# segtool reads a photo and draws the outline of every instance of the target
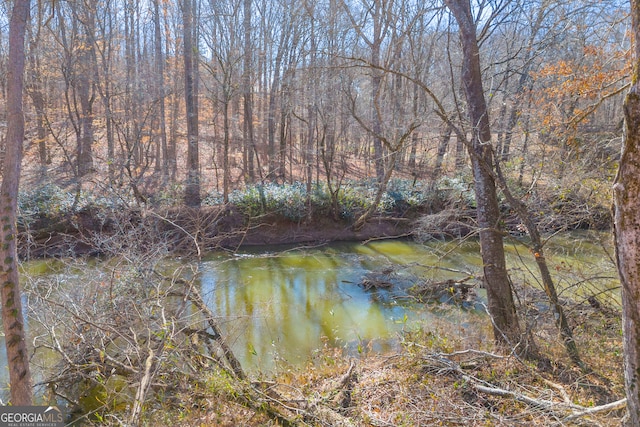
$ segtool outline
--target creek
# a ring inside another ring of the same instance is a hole
[[[394,240],[373,241],[366,244],[344,243],[305,248],[263,247],[246,249],[234,254],[224,252],[208,254],[199,262],[175,259],[167,260],[167,268],[177,264],[191,263],[203,299],[215,315],[234,353],[248,372],[269,374],[279,367],[293,366],[300,367],[335,351],[345,352],[354,357],[372,352],[381,353],[399,350],[404,331],[428,330],[473,347],[490,336],[490,323],[484,308],[486,293],[480,288],[481,262],[477,240],[470,239],[460,242],[433,241],[422,244],[410,241]],[[606,234],[581,232],[556,235],[547,243],[546,254],[561,296],[585,300],[594,294],[602,301],[620,301],[615,268],[611,260],[610,242]],[[63,281],[69,289],[85,286],[89,280],[105,275],[111,260],[93,260],[82,267],[69,269],[70,263],[50,260],[25,263],[22,267],[28,293],[41,288],[43,281]],[[463,300],[441,297],[428,303],[418,302],[409,292],[410,287],[425,281],[442,281],[466,279],[476,285],[471,295]],[[505,245],[511,276],[514,282],[542,288],[537,281],[533,256],[520,240],[510,239]],[[34,375],[36,382],[43,379],[38,367],[54,364],[56,356],[38,351],[34,357]],[[0,355],[0,397],[6,400],[8,379],[7,363],[2,341]],[[36,322],[29,320],[30,340],[38,333]],[[38,278],[38,289],[28,287],[34,277]],[[372,282],[393,286],[366,286]],[[30,313],[30,320],[39,313]]]

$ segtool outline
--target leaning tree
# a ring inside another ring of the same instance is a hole
[[[500,222],[501,218],[495,181],[491,171],[493,167],[493,161],[489,115],[483,88],[476,22],[469,0],[445,0],[445,3],[457,22],[463,52],[462,65],[462,79],[469,118],[472,125],[472,140],[468,147],[471,158],[477,207],[477,220],[480,227],[479,235],[488,302],[488,308],[494,324],[494,337],[496,342],[516,347],[518,353],[525,355],[531,351],[532,342],[527,342],[520,328],[507,269]]]

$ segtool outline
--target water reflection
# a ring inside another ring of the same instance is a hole
[[[248,372],[270,372],[278,362],[303,365],[323,346],[341,347],[356,357],[360,352],[394,350],[402,329],[444,329],[453,339],[472,340],[489,336],[489,323],[481,311],[448,306],[417,304],[404,291],[418,280],[447,280],[482,275],[478,243],[470,239],[464,242],[436,242],[421,244],[405,241],[379,241],[366,244],[337,244],[313,249],[257,248],[234,255],[226,253],[211,254],[197,265],[199,285],[206,302],[218,318],[233,350]],[[554,237],[547,247],[546,255],[562,296],[570,292],[581,297],[596,294],[601,298],[619,299],[615,267],[609,258],[605,235],[568,233]],[[102,275],[108,275],[114,261],[97,261],[89,263],[61,263],[54,261],[26,263],[23,267],[26,277],[38,277],[43,289],[48,288],[44,282],[57,280],[71,291],[83,289]],[[506,246],[509,267],[514,283],[526,283],[538,288],[534,260],[523,243],[512,239]],[[395,286],[391,289],[365,289],[358,285],[368,273],[390,271]],[[0,336],[0,383],[6,387],[8,380],[4,344]],[[172,272],[192,263],[174,260],[162,260],[162,267]],[[53,365],[39,350],[34,357],[34,365],[49,366]],[[34,338],[37,313],[31,313],[30,340]],[[29,280],[24,280],[27,290],[33,293],[40,292],[37,287],[29,288]],[[478,346],[472,341],[468,341],[468,347]]]
[[[401,304],[389,299],[386,290],[366,291],[358,285],[364,275],[382,261],[371,254],[363,257],[360,246],[343,245],[311,250],[298,250],[279,254],[246,254],[225,260],[214,258],[201,264],[201,282],[203,297],[220,318],[238,356],[250,368],[271,369],[275,360],[282,359],[294,364],[304,363],[323,342],[335,346],[347,346],[362,350],[368,343],[378,351],[389,350],[394,344],[397,332],[402,326],[397,320],[407,318],[423,318],[424,313],[411,304]]]

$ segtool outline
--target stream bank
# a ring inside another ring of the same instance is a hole
[[[88,206],[74,212],[42,213],[25,221],[19,221],[20,243],[19,248],[21,259],[112,254],[108,243],[119,235],[142,239],[148,244],[164,245],[169,253],[186,254],[222,249],[233,251],[245,246],[301,244],[314,245],[345,241],[360,242],[379,239],[402,238],[413,238],[420,241],[435,239],[441,240],[466,237],[475,231],[475,210],[469,207],[437,208],[431,206],[374,216],[360,230],[355,230],[353,217],[335,218],[325,212],[314,212],[297,221],[274,213],[250,217],[233,204],[219,206],[156,208],[127,208],[109,209],[98,206]],[[541,231],[551,233],[556,231],[581,229],[606,230],[611,226],[609,213],[597,209],[597,213],[570,221],[561,214],[548,215],[541,211],[539,220]],[[507,235],[522,236],[524,229],[519,219],[508,208],[504,208],[504,225]]]

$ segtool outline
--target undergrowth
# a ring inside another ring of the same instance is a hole
[[[570,365],[559,342],[549,349],[553,355],[553,366],[543,368],[496,350],[490,342],[479,339],[471,349],[468,341],[455,339],[443,325],[431,324],[403,335],[401,351],[382,355],[363,355],[356,360],[335,348],[325,347],[303,368],[282,367],[272,377],[255,379],[254,384],[267,384],[280,400],[262,402],[274,405],[305,401],[311,404],[327,404],[337,409],[352,426],[411,426],[444,425],[488,426],[619,425],[624,413],[620,408],[572,418],[577,411],[563,409],[568,406],[590,408],[617,400],[623,396],[623,378],[608,354],[612,347],[602,347],[598,342],[606,340],[618,348],[622,343],[610,329],[592,330],[590,339],[578,332],[582,352],[595,371],[588,375]],[[145,419],[145,425],[170,426],[219,425],[268,426],[280,425],[262,411],[250,408],[242,398],[246,384],[235,383],[218,371],[209,372],[198,394],[197,403],[176,408],[160,404]],[[350,404],[345,409],[335,405],[338,386],[354,364],[357,378],[350,390]],[[326,425],[316,420],[293,417],[300,426]],[[500,396],[485,392],[482,386],[489,390],[506,390],[514,396]],[[591,311],[589,322],[602,322],[601,314]],[[182,398],[188,400],[194,391],[184,388]]]
[[[348,221],[356,218],[374,203],[377,187],[375,180],[350,180],[343,183],[335,194],[336,203],[333,203],[331,193],[325,183],[315,183],[308,193],[305,183],[297,182],[284,184],[268,183],[249,186],[231,191],[228,201],[248,219],[265,215],[275,215],[293,221],[299,221],[317,215],[331,215]],[[179,206],[182,202],[181,187],[176,185],[168,189],[159,189],[142,203],[126,191],[110,189],[104,191],[65,189],[52,182],[21,192],[19,196],[19,224],[26,228],[43,218],[67,217],[81,211],[104,212],[131,209]],[[589,185],[585,184],[569,188],[555,185],[533,189],[516,188],[516,193],[526,200],[532,213],[537,217],[541,230],[550,230],[584,228],[605,228],[610,219],[608,199]],[[409,216],[431,215],[452,210],[459,212],[473,211],[475,207],[473,184],[467,175],[449,177],[445,176],[433,182],[405,179],[391,179],[377,208],[378,215]],[[223,204],[221,194],[214,191],[203,197],[203,206],[217,206]],[[503,209],[506,219],[510,214],[510,208],[503,202]]]

